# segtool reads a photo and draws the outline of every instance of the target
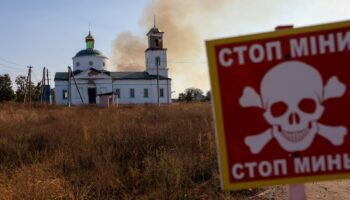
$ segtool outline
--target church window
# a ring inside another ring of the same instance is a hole
[[[104,63],[103,61],[103,67],[107,66],[106,65],[105,61]]]
[[[144,98],[148,98],[149,96],[148,89],[146,87],[144,90]]]
[[[135,96],[135,90],[136,89],[132,88],[130,90],[130,98],[134,98]]]
[[[93,65],[93,61],[89,61],[89,65],[92,66]]]
[[[155,46],[158,47],[159,45],[159,40],[157,39],[155,39]]]
[[[155,64],[156,66],[160,66],[160,57],[158,55],[155,59]]]
[[[62,93],[62,98],[63,100],[67,100],[68,98],[68,91],[67,90],[63,90]]]
[[[116,89],[116,95],[119,100],[121,96],[120,95],[120,89]]]
[[[78,62],[75,63],[77,64],[75,65],[80,66],[80,63]]]
[[[158,96],[163,97],[164,97],[164,89],[162,88],[160,88],[160,95]]]

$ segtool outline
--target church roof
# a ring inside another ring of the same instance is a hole
[[[94,41],[93,35],[92,37],[90,30],[88,36],[86,36],[85,40],[87,41],[85,42],[90,41]]]
[[[161,34],[165,33],[161,31],[156,25],[156,16],[154,16],[154,26],[151,28],[147,34],[148,35],[152,33],[154,34],[161,33]]]
[[[163,33],[160,29],[156,27],[152,27],[149,31],[148,34],[151,33]]]
[[[101,51],[94,49],[94,41],[95,41],[89,30],[89,34],[88,34],[85,39],[86,45],[86,49],[84,49],[78,52],[75,56],[75,57],[86,56],[98,56],[102,57],[107,58]]]
[[[152,80],[157,79],[157,75],[151,75],[147,72],[116,72],[102,71],[96,70],[92,68],[92,70],[97,71],[101,73],[104,73],[110,76],[114,80]],[[68,80],[68,73],[66,72],[57,72],[54,79],[55,81],[60,80]],[[162,80],[170,80],[172,79],[163,76],[159,76],[159,79]],[[72,72],[75,76],[83,71],[77,70]]]
[[[100,51],[95,49],[87,48],[88,49],[84,49],[78,52],[75,56],[75,57],[86,56],[98,56],[107,57]]]

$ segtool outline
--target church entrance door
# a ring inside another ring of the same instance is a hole
[[[89,104],[96,104],[96,88],[88,88],[88,94],[89,100]]]

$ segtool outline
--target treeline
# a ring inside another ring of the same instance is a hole
[[[15,82],[16,86],[14,91],[13,86],[13,85],[9,74],[0,74],[0,102],[9,101],[13,101],[22,102],[24,99],[26,87],[27,77],[21,75],[16,77]],[[41,83],[39,82],[36,86],[32,81],[28,86],[28,90],[31,89],[31,100],[36,101],[40,100]],[[29,95],[29,93],[26,94]]]
[[[198,101],[202,102],[206,101],[210,101],[211,97],[211,92],[209,91],[207,91],[205,95],[201,89],[195,88],[186,88],[185,91],[179,94],[177,101],[182,102],[193,102]]]

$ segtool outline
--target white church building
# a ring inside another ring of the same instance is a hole
[[[92,104],[106,105],[115,104],[146,104],[167,103],[171,103],[171,80],[168,76],[167,59],[167,49],[163,47],[163,33],[155,26],[147,33],[148,39],[148,47],[145,51],[145,71],[133,72],[122,72],[108,71],[108,58],[101,52],[93,48],[95,41],[90,32],[86,38],[86,48],[78,52],[73,58],[73,71],[74,79],[72,75],[69,82],[68,72],[57,72],[54,79],[55,83],[55,103],[59,105],[67,105],[71,98],[71,105]]]

